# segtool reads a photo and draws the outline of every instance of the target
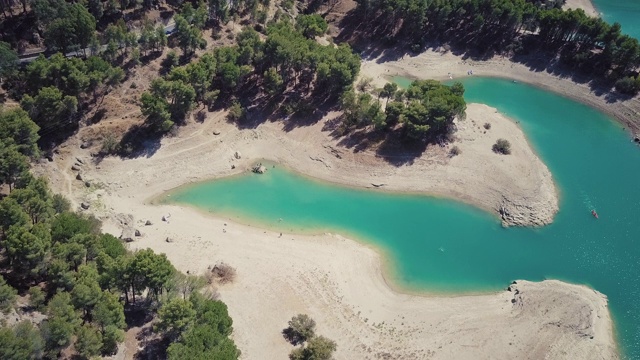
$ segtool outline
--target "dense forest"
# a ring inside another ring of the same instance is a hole
[[[637,70],[640,65],[640,47],[638,40],[623,34],[619,23],[609,24],[601,19],[587,16],[583,10],[563,10],[540,1],[516,0],[443,0],[437,1],[415,0],[359,0],[356,16],[359,20],[351,19],[352,23],[357,23],[367,37],[381,39],[388,44],[406,43],[416,51],[435,43],[448,43],[463,49],[485,55],[499,54],[522,55],[549,53],[549,62],[557,56],[563,65],[587,75],[615,84],[618,91],[629,94],[636,94],[640,89],[640,81]]]
[[[167,75],[153,81],[150,91],[144,93],[141,98],[141,109],[151,127],[159,131],[167,131],[177,122],[183,122],[187,114],[198,104],[204,104],[211,108],[220,103],[231,106],[230,120],[239,121],[245,117],[246,109],[238,99],[243,99],[253,107],[274,106],[286,116],[299,111],[311,111],[319,101],[335,100],[352,86],[360,70],[360,59],[347,45],[333,46],[321,46],[314,38],[325,33],[328,25],[319,15],[300,15],[295,23],[283,20],[269,24],[265,32],[266,38],[262,40],[259,33],[251,27],[245,27],[236,37],[237,45],[217,48],[212,52],[202,54],[198,59],[179,67],[177,56],[170,53],[165,62]],[[192,54],[198,41],[196,34],[193,41],[177,38],[183,48],[183,54]],[[187,6],[178,17],[188,19],[198,18],[187,14],[201,11]],[[199,29],[201,21],[192,20],[195,31]]]
[[[129,252],[119,238],[99,232],[101,225],[95,218],[72,212],[68,201],[59,195],[52,195],[45,180],[33,177],[29,171],[29,160],[38,156],[38,127],[24,110],[18,109],[0,111],[0,184],[7,187],[9,193],[0,200],[0,310],[6,314],[14,312],[23,321],[0,325],[0,358],[17,360],[47,358],[54,359],[71,346],[80,358],[90,358],[97,355],[115,353],[118,344],[124,340],[124,331],[127,327],[127,314],[157,314],[159,320],[155,330],[163,340],[169,359],[215,358],[220,359],[236,359],[240,353],[230,338],[232,322],[225,304],[200,291],[207,283],[202,277],[180,274],[163,254],[155,254],[151,249]],[[23,299],[20,307],[16,302],[19,295]]]
[[[0,325],[0,359],[53,359],[71,355],[84,359],[115,353],[131,323],[141,316],[147,322],[155,318],[154,335],[160,340],[153,346],[146,346],[145,352],[156,351],[170,359],[214,358],[219,359],[238,359],[239,351],[231,339],[232,323],[225,304],[219,301],[208,291],[207,278],[179,273],[163,254],[155,254],[152,250],[128,251],[120,239],[100,232],[100,222],[93,217],[73,212],[67,199],[51,193],[45,180],[30,174],[30,163],[41,157],[43,150],[72,133],[90,110],[98,106],[102,98],[144,62],[158,56],[169,43],[164,28],[144,19],[139,32],[132,32],[125,20],[125,11],[155,7],[152,2],[106,2],[70,3],[59,0],[1,1],[0,81],[4,91],[3,96],[13,98],[19,105],[0,110],[0,309],[7,320]],[[186,5],[182,15],[189,19],[186,25],[176,18],[176,31],[179,46],[186,52],[202,38],[193,25],[196,10]],[[18,52],[22,52],[27,42],[46,44],[46,51],[32,61],[20,64]],[[204,15],[207,22],[211,16],[233,15],[233,9],[226,8]],[[208,9],[220,5],[210,0]],[[24,39],[25,33],[34,35],[32,39]]]

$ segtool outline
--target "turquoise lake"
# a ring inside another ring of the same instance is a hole
[[[594,0],[593,2],[598,12],[600,12],[603,19],[610,23],[619,22],[622,26],[623,33],[628,34],[640,40],[640,0]]]
[[[455,201],[425,196],[394,194],[371,190],[357,190],[315,181],[277,167],[262,175],[249,174],[199,184],[179,189],[173,193],[171,202],[193,205],[218,215],[287,232],[330,230],[377,245],[387,253],[393,277],[403,286],[435,292],[478,292],[499,290],[515,279],[539,280],[558,279],[591,286],[609,297],[617,337],[624,356],[631,359],[640,359],[640,202],[640,149],[632,143],[622,127],[600,112],[579,103],[527,85],[498,79],[470,78],[464,80],[466,101],[486,103],[519,122],[534,147],[553,174],[560,193],[560,211],[552,225],[541,228],[503,228],[494,215]],[[597,221],[589,211],[596,208],[601,218]]]

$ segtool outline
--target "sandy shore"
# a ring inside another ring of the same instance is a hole
[[[594,17],[599,17],[600,14],[595,7],[591,0],[566,0],[565,5],[564,3],[563,9],[580,9],[584,10],[587,15]]]
[[[466,60],[449,52],[428,50],[416,56],[406,55],[399,60],[382,62],[378,59],[372,59],[363,61],[361,74],[374,78],[375,84],[381,85],[388,79],[398,75],[413,78],[425,79],[430,78],[441,80],[449,80],[448,74],[452,75],[453,79],[466,77],[469,70],[473,71],[473,76],[504,78],[530,84],[562,95],[596,108],[618,120],[633,134],[640,133],[640,97],[636,97],[622,101],[616,98],[616,94],[604,95],[597,90],[590,88],[588,84],[572,82],[569,78],[543,71],[533,71],[527,66],[519,63],[515,63],[505,58],[498,56],[485,61]]]
[[[400,294],[390,289],[382,275],[380,254],[372,249],[338,235],[326,234],[317,236],[283,235],[208,217],[190,210],[175,206],[146,207],[133,200],[118,200],[121,206],[125,206],[138,215],[134,221],[145,235],[129,245],[132,249],[149,247],[166,254],[178,268],[193,273],[203,272],[211,265],[222,260],[237,268],[238,274],[236,282],[219,288],[221,299],[227,303],[234,322],[234,339],[243,353],[242,359],[284,359],[292,348],[281,335],[290,317],[298,313],[307,313],[318,322],[318,332],[335,340],[339,344],[335,359],[484,359],[493,358],[516,359],[612,359],[617,357],[612,338],[612,325],[605,296],[588,288],[554,281],[535,283],[519,281],[508,291],[476,296],[430,297]],[[161,216],[171,213],[170,223],[160,221]],[[145,219],[152,219],[153,226],[143,226]],[[168,237],[174,241],[169,243],[164,240]]]
[[[541,224],[550,221],[557,210],[557,198],[551,175],[530,147],[517,125],[486,105],[470,104],[466,120],[458,122],[457,142],[463,154],[450,159],[447,148],[435,147],[407,165],[395,166],[369,152],[353,153],[322,131],[323,123],[284,132],[282,123],[268,123],[251,130],[240,130],[223,120],[223,114],[215,114],[202,124],[191,124],[181,129],[177,137],[163,139],[160,148],[133,160],[108,158],[96,165],[90,161],[89,149],[80,149],[83,132],[61,147],[60,155],[35,167],[35,172],[49,176],[53,189],[70,197],[77,205],[81,200],[90,204],[90,211],[104,221],[104,230],[120,236],[123,227],[143,232],[129,244],[130,249],[149,248],[166,253],[179,270],[197,273],[222,260],[238,269],[237,282],[219,288],[221,297],[228,305],[234,321],[234,338],[243,353],[242,359],[283,359],[293,349],[280,335],[289,318],[298,313],[309,313],[318,323],[318,331],[339,343],[336,359],[462,359],[497,358],[610,359],[617,357],[606,296],[587,288],[549,280],[541,283],[520,282],[509,291],[474,296],[430,297],[402,294],[392,289],[385,280],[382,254],[362,244],[334,234],[311,236],[280,234],[204,215],[192,209],[169,205],[157,206],[148,205],[149,198],[184,183],[234,174],[263,158],[283,163],[308,175],[353,186],[369,187],[384,184],[383,189],[427,192],[455,198],[492,210],[507,209],[510,223]],[[495,155],[489,148],[499,136],[511,140],[514,154],[507,156]],[[81,176],[92,185],[87,188],[70,169],[79,157],[84,163]],[[126,348],[126,359],[136,350]],[[491,130],[484,130],[483,123],[491,123]],[[170,222],[160,220],[171,213]],[[143,226],[150,219],[153,225]]]

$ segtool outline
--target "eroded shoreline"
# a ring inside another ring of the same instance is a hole
[[[388,283],[383,254],[376,249],[338,235],[326,234],[312,236],[295,234],[280,235],[274,232],[204,215],[186,207],[167,205],[152,206],[144,203],[148,197],[185,183],[235,174],[251,166],[257,159],[270,158],[317,178],[340,183],[356,177],[353,187],[370,187],[371,182],[388,184],[385,190],[404,189],[425,192],[424,180],[432,180],[438,169],[459,169],[448,175],[459,180],[473,177],[472,182],[458,181],[459,189],[439,195],[465,199],[464,191],[470,192],[469,203],[503,198],[506,190],[499,184],[482,183],[474,168],[466,168],[467,162],[483,168],[486,174],[503,173],[512,190],[508,193],[521,199],[540,190],[540,184],[545,183],[552,203],[557,203],[551,174],[533,152],[515,123],[485,105],[470,105],[470,111],[458,134],[462,155],[450,159],[447,148],[436,147],[410,165],[395,167],[369,153],[352,153],[338,147],[322,130],[322,123],[284,133],[279,123],[269,123],[252,130],[239,130],[219,113],[202,124],[192,124],[182,129],[177,137],[164,139],[158,150],[150,156],[131,159],[108,158],[96,165],[87,165],[81,172],[93,185],[88,189],[69,170],[76,157],[87,157],[88,150],[79,150],[81,135],[64,146],[69,153],[50,163],[39,164],[37,171],[50,177],[53,189],[90,204],[90,211],[104,221],[104,231],[120,236],[123,228],[134,226],[143,234],[128,245],[132,249],[149,248],[165,253],[179,270],[201,273],[216,262],[225,261],[238,269],[237,282],[218,289],[234,320],[234,337],[245,359],[284,358],[291,349],[280,333],[289,318],[298,313],[308,313],[318,321],[318,331],[338,340],[337,358],[357,359],[392,354],[407,358],[477,357],[480,351],[487,356],[524,357],[544,345],[544,354],[557,358],[615,358],[617,353],[606,297],[588,288],[559,282],[522,283],[518,294],[527,294],[526,301],[516,300],[514,289],[491,294],[454,296],[420,296],[403,293]],[[496,157],[489,147],[502,132],[510,136],[515,147],[513,157]],[[511,177],[524,178],[510,163],[526,164],[526,173],[535,168],[540,176],[529,183],[514,182]],[[487,118],[492,120],[491,136],[485,136],[482,125]],[[444,177],[429,186],[451,186],[451,177]],[[557,320],[568,326],[548,328],[543,324]],[[552,315],[543,311],[555,298]],[[496,337],[495,328],[511,330]],[[467,344],[484,344],[483,349],[471,348]],[[498,166],[486,159],[500,159]],[[583,337],[585,331],[595,337],[591,339]],[[170,213],[169,222],[160,220]]]

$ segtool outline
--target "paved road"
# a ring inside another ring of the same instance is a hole
[[[32,62],[36,60],[40,56],[38,55],[44,54],[47,50],[41,50],[36,52],[30,53],[25,57],[21,57],[19,60],[20,65],[24,65]],[[81,49],[74,51],[69,52],[65,54],[65,57],[82,57],[92,52],[89,47],[85,49]],[[164,28],[165,32],[168,36],[172,35],[175,28],[175,21],[171,20]],[[99,52],[103,52],[107,49],[107,45],[101,45]]]

